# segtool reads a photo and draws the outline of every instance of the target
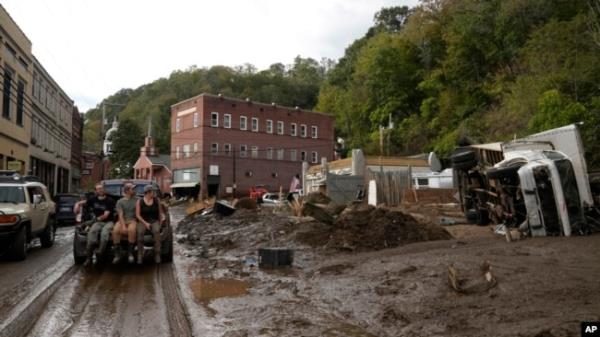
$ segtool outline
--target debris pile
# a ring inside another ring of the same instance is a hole
[[[424,241],[449,239],[453,237],[447,231],[440,227],[432,224],[420,222],[409,214],[399,211],[359,204],[347,208],[330,224],[323,223],[317,224],[309,231],[298,233],[298,239],[304,243],[315,246],[323,245],[331,248],[347,250],[377,250],[394,247],[410,243]]]

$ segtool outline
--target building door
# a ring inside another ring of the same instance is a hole
[[[206,183],[207,195],[209,197],[218,197],[219,192],[220,180],[220,176],[218,175],[208,175],[207,178],[207,185]]]

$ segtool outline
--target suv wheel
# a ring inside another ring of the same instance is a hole
[[[166,244],[168,248],[166,253],[162,254],[161,257],[162,262],[172,262],[173,258],[173,238],[172,236],[162,244]]]
[[[20,261],[25,260],[27,253],[26,230],[26,226],[22,226],[17,233],[14,240],[9,252],[11,257],[16,260]]]
[[[50,218],[44,231],[40,236],[41,247],[47,248],[51,247],[54,243],[55,239],[55,230],[54,223]]]

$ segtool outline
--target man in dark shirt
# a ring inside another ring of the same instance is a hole
[[[112,231],[114,226],[113,220],[114,214],[114,201],[104,192],[104,186],[99,182],[95,187],[96,195],[86,201],[86,206],[93,214],[96,220],[95,221],[88,232],[86,250],[87,254],[87,258],[84,265],[92,264],[94,249],[98,244],[98,240],[100,236],[100,242],[98,252],[100,254],[104,253]]]

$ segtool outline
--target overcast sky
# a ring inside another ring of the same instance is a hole
[[[218,64],[231,66],[252,63],[261,70],[278,61],[289,65],[297,55],[319,59],[323,57],[338,59],[350,43],[364,34],[373,21],[373,14],[382,7],[401,5],[415,6],[419,0],[215,0],[211,1],[173,0],[3,0],[2,4],[32,42],[34,54],[83,112],[93,107],[104,98],[122,88],[134,88],[170,74],[174,70],[187,68],[192,65],[207,67]]]

